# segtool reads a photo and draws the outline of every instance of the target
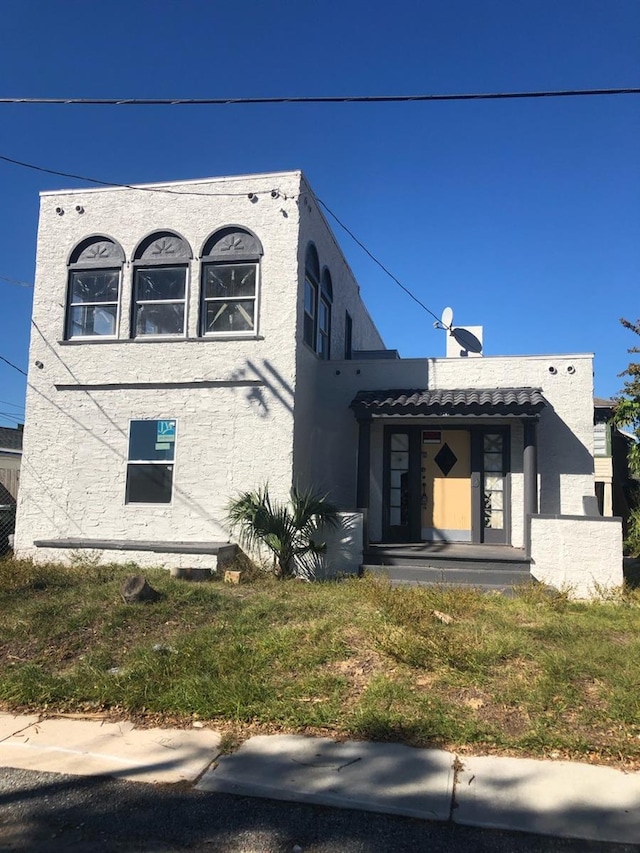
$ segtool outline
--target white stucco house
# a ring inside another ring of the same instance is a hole
[[[449,357],[404,360],[386,348],[361,299],[359,288],[303,174],[296,171],[125,188],[44,192],[41,197],[23,465],[16,534],[16,553],[39,560],[66,560],[78,549],[99,550],[106,559],[176,567],[211,567],[230,550],[224,510],[230,496],[268,481],[272,492],[284,498],[293,483],[327,493],[345,512],[346,526],[340,548],[333,544],[328,559],[336,570],[363,564],[399,566],[413,579],[428,579],[428,572],[512,570],[555,584],[569,584],[582,596],[594,587],[621,583],[621,522],[595,515],[592,358],[590,354],[464,358],[454,346]]]

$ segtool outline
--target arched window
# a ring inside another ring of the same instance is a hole
[[[325,268],[322,275],[318,314],[318,344],[317,348],[318,354],[322,359],[327,360],[330,358],[331,315],[331,309],[333,298],[333,290],[331,276],[328,269]]]
[[[65,335],[65,339],[104,337],[117,337],[121,284],[121,272],[124,259],[124,253],[120,245],[110,238],[102,235],[97,235],[86,238],[75,247],[69,258],[69,270]]]
[[[257,305],[258,301],[260,261],[263,254],[263,248],[258,238],[246,229],[236,226],[229,226],[215,232],[205,242],[202,252],[201,320],[200,327],[202,336],[221,336],[254,335],[257,330]]]
[[[178,234],[168,231],[159,231],[145,238],[138,246],[134,253],[134,291],[132,315],[132,337],[145,336],[184,336],[186,331],[186,299],[188,266],[192,255],[188,242]]]
[[[315,351],[317,342],[317,317],[318,295],[320,279],[320,271],[318,255],[314,245],[310,243],[306,250],[305,265],[304,308],[303,338],[305,343]]]

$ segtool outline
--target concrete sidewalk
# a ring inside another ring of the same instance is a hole
[[[640,774],[627,774],[611,768],[569,762],[491,757],[469,757],[438,750],[287,735],[252,737],[231,755],[220,755],[220,735],[204,727],[187,730],[137,729],[132,724],[0,714],[0,766],[82,775],[109,775],[129,780],[156,783],[189,782],[201,790],[310,803],[472,825],[607,842],[640,843]]]

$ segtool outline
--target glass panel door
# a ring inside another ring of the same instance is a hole
[[[482,449],[482,469],[481,478],[482,492],[481,496],[482,506],[482,541],[487,542],[506,543],[508,539],[507,522],[506,476],[507,472],[507,444],[505,431],[484,431]]]
[[[390,438],[389,471],[389,527],[403,527],[408,525],[409,489],[409,433],[393,433]]]

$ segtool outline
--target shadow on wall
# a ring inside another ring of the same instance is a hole
[[[245,367],[237,369],[227,379],[215,384],[243,393],[248,406],[262,418],[268,418],[271,413],[269,400],[276,401],[288,415],[293,416],[293,388],[267,359],[260,364],[247,359]],[[27,383],[30,389],[47,405],[74,424],[74,429],[84,440],[89,438],[98,443],[100,455],[108,453],[114,456],[124,472],[128,461],[128,454],[120,452],[105,435],[105,430],[99,423],[88,425],[79,419],[77,406],[64,406],[31,383]],[[59,534],[68,534],[68,523],[79,533],[82,527],[69,511],[69,496],[65,493],[63,501],[58,490],[51,488],[47,478],[31,460],[23,458],[23,463],[40,489],[49,494],[49,500],[56,509],[51,513],[47,513],[38,498],[38,493],[30,495],[30,499],[41,515],[45,516]],[[48,348],[73,380],[78,392],[97,409],[99,419],[107,422],[106,436],[118,434],[120,441],[126,440],[127,432],[109,413],[104,405],[97,400],[91,388],[83,384],[52,345],[45,339],[37,325],[32,323]],[[176,503],[182,503],[195,513],[220,529],[226,530],[225,520],[216,517],[206,506],[194,499],[188,487],[174,481],[174,494]],[[134,387],[138,390],[153,393],[162,390],[163,383],[142,383],[126,383],[125,388]],[[112,387],[107,384],[100,386],[100,392],[116,394],[123,391],[123,383],[114,383]],[[192,388],[199,388],[198,383],[180,383],[187,395]],[[60,512],[66,519],[63,528],[53,517]],[[135,418],[137,413],[133,410],[128,416]],[[73,387],[66,387],[67,391],[74,391]],[[220,495],[219,489],[213,493]]]
[[[591,476],[594,469],[593,457],[590,452],[550,405],[543,413],[540,422],[538,439],[538,466],[540,481],[539,512],[546,514],[558,514],[562,513],[561,502],[561,474]]]

